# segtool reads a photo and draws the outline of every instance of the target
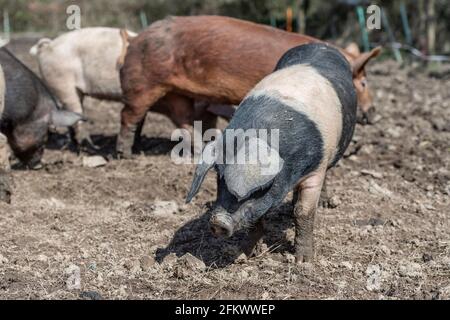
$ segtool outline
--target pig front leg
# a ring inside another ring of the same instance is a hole
[[[326,176],[325,176],[323,185],[322,190],[320,196],[319,203],[320,207],[324,208],[328,208],[329,207],[329,203],[330,197],[328,192]]]
[[[11,203],[11,189],[10,162],[9,164],[10,151],[7,139],[4,135],[0,133],[0,200],[7,203]]]
[[[299,185],[298,190],[300,196],[294,208],[295,236],[295,252],[297,263],[310,262],[313,260],[314,254],[314,238],[313,236],[315,216],[317,209],[321,192],[325,177],[325,173],[319,173],[312,175],[305,180]]]
[[[249,239],[245,246],[243,247],[243,251],[246,255],[247,257],[256,256],[262,253],[262,243],[263,245],[262,239],[264,235],[264,222],[262,217],[250,231],[249,234]]]
[[[130,92],[124,92],[124,99],[126,103],[121,113],[121,127],[120,132],[117,138],[116,151],[118,157],[128,159],[133,157],[132,148],[134,144],[136,134],[139,128],[139,125],[146,115],[150,108],[168,92],[163,86],[156,86],[149,89],[143,88],[140,90],[130,90]]]

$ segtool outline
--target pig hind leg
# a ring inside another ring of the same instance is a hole
[[[64,106],[64,109],[73,112],[80,114],[83,114],[83,104],[84,96],[82,92],[77,89],[75,85],[68,85],[65,83],[64,87],[60,88],[57,86],[52,86],[53,90],[58,98]],[[94,146],[91,140],[90,135],[84,123],[80,121],[73,128],[73,138],[78,147],[82,147],[85,143],[88,146],[94,147]]]
[[[314,256],[314,241],[313,236],[315,216],[317,209],[321,192],[325,177],[325,172],[319,172],[309,177],[298,186],[299,197],[294,209],[295,235],[295,250],[296,258],[298,263],[307,262],[311,262]]]
[[[325,176],[323,185],[322,190],[319,201],[319,206],[323,208],[329,208],[330,198],[327,185],[327,180]]]
[[[194,127],[194,123],[196,115],[195,108],[195,104],[193,99],[181,95],[173,94],[168,94],[166,98],[168,105],[171,120],[172,120],[177,127],[181,128],[186,130],[190,137],[191,142],[194,143],[194,135],[195,131]],[[203,146],[198,146],[199,148],[198,150],[194,150],[194,152],[202,152],[201,147]],[[202,132],[197,132],[198,135],[202,137]],[[196,146],[193,145],[194,149]]]
[[[139,94],[133,95],[135,94],[129,95],[125,94],[126,102],[121,114],[121,129],[118,137],[116,149],[118,154],[119,155],[126,158],[131,158],[133,144],[136,138],[135,136],[138,131],[140,123],[144,120],[147,113],[151,107],[167,94],[167,90],[160,85],[148,90],[142,90]]]

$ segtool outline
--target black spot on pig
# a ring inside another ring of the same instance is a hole
[[[48,130],[50,125],[59,126],[70,126],[81,120],[82,116],[74,113],[58,110],[57,102],[42,81],[10,52],[5,48],[0,48],[0,63],[3,69],[4,73],[6,87],[5,98],[5,109],[1,118],[0,129],[7,137],[12,150],[19,160],[30,167],[34,167],[40,162],[48,135]]]
[[[317,72],[331,83],[339,98],[342,108],[343,129],[337,154],[332,166],[334,166],[343,155],[349,144],[353,136],[355,126],[357,105],[357,97],[352,78],[352,74],[351,67],[346,58],[337,50],[325,44],[315,44],[312,46],[306,45],[297,47],[290,50],[282,57],[277,65],[276,70],[284,69],[299,64],[307,64],[313,67]]]

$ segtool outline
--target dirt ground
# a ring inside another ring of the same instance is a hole
[[[11,205],[0,204],[0,299],[238,299],[450,299],[450,76],[444,72],[425,73],[411,68],[399,69],[394,62],[377,62],[369,67],[370,83],[374,91],[379,116],[375,125],[357,128],[353,143],[346,157],[329,175],[328,184],[335,208],[319,210],[315,228],[316,256],[314,263],[297,266],[293,261],[293,226],[290,200],[267,216],[266,253],[248,260],[242,256],[238,246],[247,237],[243,232],[228,240],[214,239],[209,231],[207,211],[215,197],[214,174],[209,176],[198,197],[189,206],[183,203],[192,179],[194,167],[174,165],[170,159],[172,123],[161,115],[149,114],[144,133],[144,153],[133,160],[109,160],[104,168],[83,167],[83,157],[68,149],[60,150],[53,143],[44,155],[45,168],[39,171],[13,170],[14,192]],[[88,99],[85,105],[95,142],[102,146],[101,155],[111,155],[119,127],[120,105]],[[36,65],[26,53],[32,42],[23,40],[13,42],[11,48],[36,71]]]

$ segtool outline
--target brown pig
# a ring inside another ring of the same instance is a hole
[[[286,51],[301,44],[320,42],[320,40],[304,35],[290,33],[270,27],[228,17],[212,16],[197,16],[195,17],[170,17],[154,23],[130,43],[121,74],[121,82],[124,95],[125,106],[122,112],[121,129],[117,144],[118,154],[126,157],[131,156],[133,140],[141,122],[150,108],[155,109],[167,108],[166,112],[178,127],[189,129],[194,118],[194,101],[198,100],[225,104],[238,105],[254,85],[274,70],[277,62]],[[340,50],[351,64],[354,84],[357,91],[359,107],[366,116],[372,111],[372,98],[368,87],[365,70],[366,63],[379,54],[381,49],[377,48],[370,52],[356,55],[344,50]]]

